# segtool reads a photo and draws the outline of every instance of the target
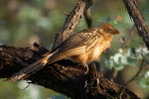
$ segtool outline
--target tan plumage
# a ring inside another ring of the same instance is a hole
[[[98,27],[82,31],[78,33],[76,33],[72,35],[66,40],[56,48],[52,51],[45,54],[43,58],[23,69],[19,72],[12,76],[9,80],[14,81],[22,79],[24,79],[42,69],[48,64],[51,64],[55,62],[63,59],[68,58],[74,61],[85,65],[89,63],[98,59],[102,53],[104,51],[111,46],[112,36],[119,33],[119,31],[109,24],[104,24]]]

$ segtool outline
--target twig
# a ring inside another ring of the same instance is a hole
[[[133,81],[136,80],[136,79],[140,74],[142,72],[144,65],[143,67],[144,63],[144,59],[142,59],[140,64],[139,69],[135,75],[129,80],[124,84],[127,85]]]
[[[138,31],[138,33],[143,39],[148,49],[149,49],[149,29],[147,25],[145,23],[144,18],[138,7],[138,3],[137,0],[123,0],[124,3],[127,9],[130,16],[133,20]]]
[[[84,14],[85,20],[88,27],[89,28],[91,28],[93,23],[93,21],[91,15],[91,7],[93,4],[94,0],[88,0],[88,3],[85,9]]]
[[[112,75],[111,79],[112,81],[116,81],[115,80],[118,74],[118,71],[114,68],[112,68],[112,72],[111,77]]]
[[[92,26],[93,21],[91,15],[91,9],[87,9],[86,11],[85,9],[84,16],[88,29],[89,28],[93,27]]]

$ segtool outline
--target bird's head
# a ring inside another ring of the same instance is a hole
[[[112,34],[113,35],[121,33],[120,32],[110,24],[102,24],[99,29],[100,32]]]

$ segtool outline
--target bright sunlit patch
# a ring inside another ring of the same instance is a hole
[[[40,90],[38,86],[31,84],[28,83],[24,81],[20,81],[18,84],[18,86],[23,92],[23,94],[26,94],[22,96],[24,97],[20,99],[41,99],[40,94]],[[26,87],[27,86],[29,87]]]
[[[147,73],[146,71],[145,78],[148,78],[149,80],[149,70]]]

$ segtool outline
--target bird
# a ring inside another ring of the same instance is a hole
[[[106,23],[104,24],[100,24],[102,25],[92,28],[83,30],[79,32],[75,33],[74,33],[68,38],[51,51],[44,54],[42,58],[38,60],[34,63],[24,68],[15,74],[11,76],[8,80],[10,81],[14,81],[21,80],[28,78],[29,76],[34,74],[50,64],[54,63],[63,59],[69,59],[73,61],[81,64],[86,68],[86,72],[88,72],[88,64],[99,59],[102,53],[107,49],[111,47],[111,44],[113,36],[120,33],[113,25]]]

